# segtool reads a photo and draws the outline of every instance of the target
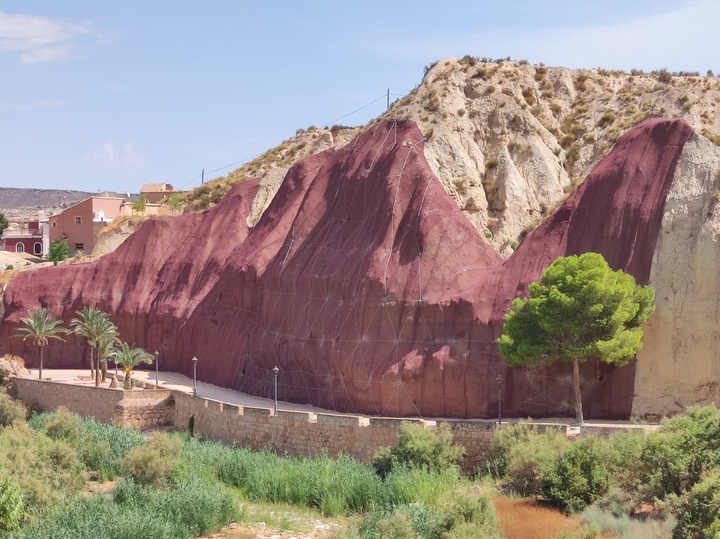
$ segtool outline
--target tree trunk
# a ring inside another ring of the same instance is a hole
[[[90,376],[93,377],[95,373],[95,365],[93,352],[94,348],[90,347],[90,357],[89,355],[90,361]]]
[[[581,425],[584,424],[584,420],[582,406],[582,400],[580,388],[579,363],[578,360],[573,360],[573,384],[575,405],[576,419],[577,423]]]
[[[107,362],[107,360],[103,360],[101,364],[101,380],[103,383],[106,379],[108,367]]]
[[[42,380],[43,360],[43,348],[41,345],[39,348],[39,380]]]

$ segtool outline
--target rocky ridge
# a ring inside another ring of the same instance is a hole
[[[260,180],[241,181],[214,209],[182,216],[151,218],[115,251],[94,263],[22,272],[7,286],[0,335],[0,351],[31,356],[28,345],[10,337],[21,315],[42,303],[68,322],[76,310],[89,303],[110,312],[124,340],[161,352],[165,368],[190,375],[192,354],[202,359],[201,380],[259,395],[271,394],[274,365],[282,371],[280,397],[342,411],[394,416],[491,417],[498,412],[496,375],[504,379],[503,410],[509,416],[560,416],[572,413],[568,365],[559,364],[537,369],[509,369],[499,355],[496,342],[507,307],[558,256],[589,251],[601,252],[613,267],[625,269],[644,284],[651,274],[668,195],[675,187],[677,172],[690,164],[683,147],[694,131],[681,120],[651,119],[630,131],[556,211],[524,240],[513,255],[504,261],[476,230],[436,178],[425,157],[424,136],[413,121],[381,121],[340,150],[329,149],[292,167],[266,211],[252,228],[247,223]],[[636,395],[635,364],[619,369],[589,361],[582,370],[587,417],[628,417],[634,405],[652,394]],[[83,366],[84,344],[71,337],[47,350],[47,367]],[[705,171],[700,173],[705,186],[698,195],[700,201],[708,187]],[[672,325],[663,330],[688,335]],[[713,328],[702,329],[712,341]]]
[[[633,74],[601,69],[576,70],[505,60],[491,61],[468,57],[442,60],[428,68],[419,86],[408,95],[394,103],[382,119],[413,120],[418,124],[427,141],[425,153],[430,167],[468,219],[499,253],[508,257],[527,233],[538,225],[588,173],[624,132],[649,117],[680,117],[699,133],[720,143],[720,78],[689,75],[675,75],[662,71],[649,74],[637,72]],[[206,194],[204,203],[191,203],[198,208],[217,201],[235,181],[256,176],[262,178],[262,187],[255,202],[251,225],[267,206],[290,164],[318,150],[345,145],[358,131],[336,128],[333,135],[330,130],[307,130],[223,179],[211,200]],[[198,201],[198,193],[190,193],[188,200]],[[323,141],[315,147],[312,140]]]

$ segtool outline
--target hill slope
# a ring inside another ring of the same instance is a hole
[[[378,122],[341,150],[331,149],[308,158],[291,169],[268,208],[254,227],[245,224],[260,185],[258,179],[241,182],[213,209],[181,216],[152,218],[114,252],[91,264],[52,267],[19,274],[8,286],[4,300],[5,313],[0,330],[0,342],[6,351],[28,355],[30,345],[10,338],[21,316],[40,302],[68,322],[76,310],[89,303],[110,312],[124,340],[162,353],[165,368],[191,374],[193,354],[203,361],[197,375],[203,380],[259,395],[270,394],[275,364],[282,370],[279,387],[281,397],[341,411],[397,416],[491,417],[498,412],[496,375],[505,380],[504,414],[522,417],[572,414],[568,366],[560,363],[543,369],[509,369],[499,355],[496,342],[507,307],[556,257],[590,250],[602,253],[615,268],[622,268],[644,283],[650,275],[660,232],[671,219],[664,213],[667,194],[675,191],[688,168],[701,172],[701,188],[685,189],[685,194],[705,199],[713,181],[706,172],[709,160],[697,162],[684,150],[687,139],[713,146],[703,152],[717,159],[720,151],[681,120],[651,119],[627,133],[567,200],[504,261],[466,218],[432,172],[425,157],[423,135],[414,122]],[[581,369],[587,417],[628,417],[636,401],[653,395],[655,384],[635,385],[635,364],[619,369],[590,362]],[[81,366],[85,345],[71,336],[47,349],[47,366]],[[679,335],[672,322],[663,324],[665,333]],[[718,332],[710,327],[709,340]]]
[[[427,139],[425,153],[432,170],[477,230],[504,256],[508,256],[527,233],[541,222],[588,173],[624,132],[648,117],[680,117],[697,131],[714,141],[720,142],[720,78],[684,75],[678,76],[662,71],[651,74],[629,74],[599,69],[581,70],[531,65],[513,61],[483,61],[470,57],[441,60],[428,69],[420,85],[407,96],[395,102],[382,119],[414,120]],[[358,131],[337,129],[303,132],[216,183],[211,183],[187,196],[195,208],[201,208],[218,201],[234,182],[250,177],[262,177],[262,188],[255,202],[251,225],[269,203],[289,165],[310,154],[330,146],[341,147]],[[313,140],[323,140],[323,145],[314,144]]]

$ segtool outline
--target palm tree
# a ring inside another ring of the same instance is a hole
[[[123,342],[120,347],[113,350],[110,354],[116,362],[122,365],[122,369],[125,376],[123,385],[124,389],[132,389],[132,372],[134,367],[142,363],[151,364],[154,360],[154,356],[141,348],[131,348],[128,344]]]
[[[101,365],[101,380],[105,381],[107,370],[107,362],[113,349],[120,341],[116,334],[102,340],[98,344],[97,352],[98,356],[98,361]]]
[[[67,329],[62,327],[62,321],[50,315],[49,310],[45,308],[39,308],[28,311],[28,316],[19,320],[25,326],[17,328],[16,335],[23,337],[23,342],[30,338],[39,351],[39,379],[42,379],[43,359],[43,348],[48,345],[49,339],[55,339],[65,341],[58,335],[64,333],[70,333]]]
[[[100,356],[99,352],[102,345],[106,351],[108,346],[117,342],[117,328],[109,319],[109,315],[103,311],[95,307],[85,307],[77,312],[79,318],[74,318],[70,323],[73,328],[74,333],[86,338],[90,348],[90,365],[91,375],[94,375],[96,388],[100,383]],[[98,353],[98,361],[95,362],[94,353]]]
[[[179,211],[183,204],[182,196],[178,194],[179,195],[175,195],[168,200],[167,204],[171,209],[173,215]]]

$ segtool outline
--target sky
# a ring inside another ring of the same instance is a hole
[[[480,1],[462,0],[366,0],[362,2],[245,0],[156,0],[112,2],[92,0],[0,1],[0,186],[138,193],[143,183],[166,182],[181,190],[199,186],[203,168],[206,180],[223,175],[310,125],[360,125],[384,112],[386,91],[393,100],[410,92],[421,81],[424,66],[450,56],[504,57],[573,68],[660,69],[720,73],[716,36],[720,15],[718,0],[548,0]]]

